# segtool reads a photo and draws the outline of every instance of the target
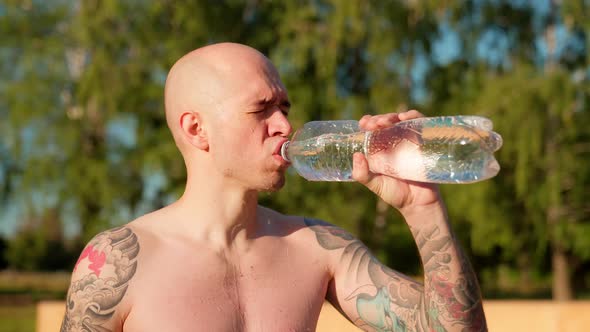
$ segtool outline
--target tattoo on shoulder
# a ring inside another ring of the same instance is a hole
[[[331,250],[343,248],[353,242],[361,243],[352,236],[352,235],[341,228],[320,220],[304,218],[305,223],[316,235],[316,239],[321,246],[326,249]]]
[[[73,281],[69,289],[66,304],[66,312],[60,332],[71,331],[111,331],[103,325],[114,314],[116,307],[122,300],[128,288],[129,284],[137,269],[137,257],[140,249],[137,236],[132,230],[126,227],[121,227],[99,234],[85,247],[74,268],[75,272],[80,269],[89,271],[81,278]]]

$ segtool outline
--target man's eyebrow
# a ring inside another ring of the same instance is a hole
[[[265,98],[257,101],[256,104],[259,106],[268,106],[276,104],[279,98],[272,98],[270,99]],[[291,107],[291,103],[288,99],[284,98],[280,98],[281,99],[279,105],[279,106],[289,108]]]

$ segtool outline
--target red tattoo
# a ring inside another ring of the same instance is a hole
[[[465,305],[457,301],[456,296],[453,290],[457,285],[449,283],[447,279],[439,274],[435,274],[432,278],[432,283],[433,287],[439,295],[444,304],[446,305],[450,314],[452,318],[457,319],[467,319],[469,315],[466,310],[471,309],[465,307]]]
[[[106,260],[106,256],[104,252],[98,250],[94,250],[94,248],[92,245],[88,245],[84,250],[78,260],[74,268],[74,272],[75,271],[80,262],[85,258],[88,258],[91,263],[87,267],[95,273],[97,277],[100,276],[101,270]]]

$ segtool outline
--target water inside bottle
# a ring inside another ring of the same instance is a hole
[[[293,141],[289,143],[287,157],[302,176],[311,181],[352,181],[352,155],[356,152],[364,152],[365,132],[358,132],[350,134],[326,134],[299,141]]]
[[[501,137],[496,133],[488,130],[489,125],[484,123],[486,130],[459,122],[429,124],[415,121],[378,131],[372,134],[369,139],[367,155],[371,171],[404,179],[418,181],[444,183],[467,183],[479,181],[489,178],[497,174],[499,170],[499,166],[492,153],[502,145]]]
[[[449,183],[467,183],[480,181],[495,176],[499,170],[499,165],[492,154],[502,146],[502,138],[492,130],[492,122],[488,119],[476,116],[456,116],[448,117],[421,118],[401,122],[391,127],[371,132],[358,131],[358,123],[349,121],[321,122],[309,122],[299,136],[283,147],[282,155],[292,162],[299,174],[311,181],[352,181],[352,155],[356,152],[365,153],[371,171],[403,179],[424,182]]]

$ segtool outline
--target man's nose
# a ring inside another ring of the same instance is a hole
[[[292,130],[291,125],[286,116],[281,109],[277,107],[269,120],[269,135],[272,136],[278,135],[281,136],[287,136],[291,134]]]

